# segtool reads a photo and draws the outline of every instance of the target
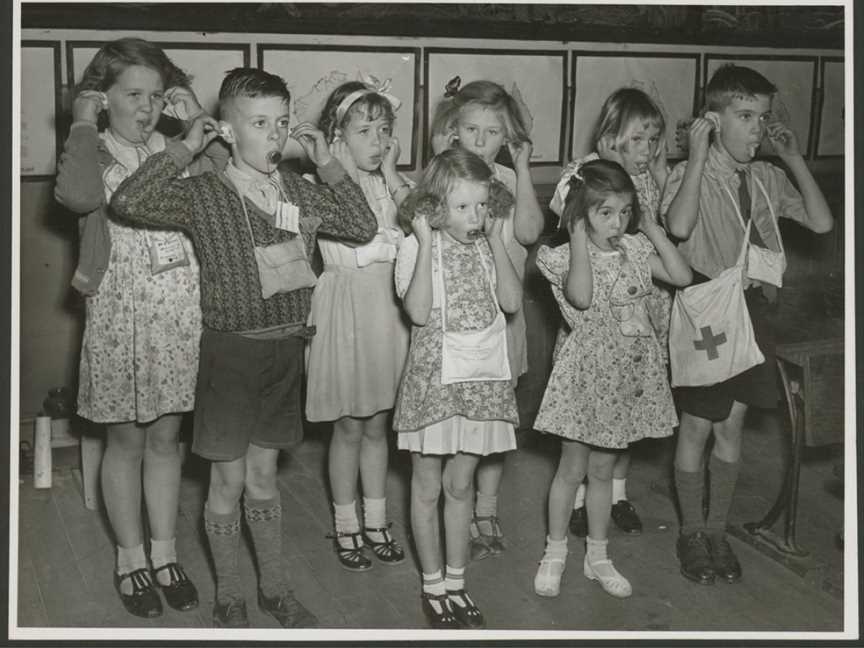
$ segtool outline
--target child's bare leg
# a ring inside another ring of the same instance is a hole
[[[589,539],[598,540],[605,540],[608,536],[608,532],[612,500],[612,477],[613,469],[618,453],[594,448],[589,453],[587,470],[588,476],[588,484],[586,494],[586,506],[588,518]]]
[[[151,537],[155,540],[172,540],[175,536],[181,474],[181,460],[178,441],[181,418],[180,414],[163,416],[146,426],[146,440],[143,463],[143,482],[144,494],[147,506]]]
[[[472,514],[473,498],[473,480],[479,457],[471,454],[458,453],[447,461],[442,474],[442,488],[445,496],[444,515],[446,551],[446,567],[463,568],[467,562],[468,528]]]
[[[615,568],[607,556],[608,533],[612,501],[612,481],[613,467],[617,458],[617,452],[597,448],[593,448],[588,459],[588,483],[586,495],[586,506],[588,518],[588,536],[586,540],[586,553],[583,565],[584,575],[593,580],[598,580],[605,591],[611,595],[621,598],[630,596],[633,592],[630,583]]]
[[[630,450],[629,449],[618,453],[614,465],[612,478],[618,480],[625,480],[627,477],[629,472],[631,461],[631,457]]]
[[[107,514],[119,546],[129,548],[143,544],[143,534],[141,516],[141,475],[146,435],[145,431],[134,422],[107,425],[106,447],[101,466],[101,486]]]
[[[701,470],[705,447],[713,427],[711,421],[683,411],[680,417],[680,423],[675,458],[675,468],[689,472],[695,472]]]
[[[360,473],[364,497],[372,499],[379,499],[385,497],[388,462],[387,426],[388,418],[388,411],[382,411],[363,421],[362,426],[362,441],[360,447]]]
[[[535,593],[541,596],[554,597],[560,593],[560,584],[566,565],[567,551],[567,526],[570,512],[573,506],[576,491],[586,474],[590,448],[581,442],[562,439],[559,463],[551,485],[548,500],[549,529],[544,554],[534,580]]]
[[[356,498],[357,479],[360,467],[360,458],[364,427],[363,421],[350,417],[344,417],[334,422],[333,429],[328,455],[329,477],[334,503],[338,505],[344,505],[353,504]]]
[[[588,463],[589,447],[581,442],[563,439],[561,445],[561,453],[557,470],[550,487],[548,502],[549,526],[549,538],[556,541],[564,540],[567,536],[567,526],[576,491],[585,476]]]
[[[146,440],[146,431],[134,422],[107,425],[106,447],[101,466],[101,482],[103,498],[108,516],[117,544],[116,572],[119,576],[147,568],[147,561],[143,543],[143,532],[141,514],[142,465]],[[130,577],[119,582],[121,594],[131,595],[134,589]],[[149,571],[142,572],[149,581]]]
[[[477,485],[476,502],[474,509],[474,515],[477,519],[477,526],[480,533],[484,535],[493,537],[491,548],[494,553],[500,552],[504,547],[497,534],[499,530],[490,518],[497,517],[498,494],[503,474],[506,457],[505,453],[496,453],[481,458],[476,471],[476,481]]]
[[[441,570],[441,559],[438,517],[438,503],[442,487],[441,456],[423,455],[414,451],[412,459],[411,500],[411,521],[413,536],[423,574],[433,574]]]

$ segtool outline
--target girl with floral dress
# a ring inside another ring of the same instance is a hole
[[[504,313],[513,313],[521,307],[522,287],[502,240],[503,219],[512,204],[512,194],[493,179],[491,170],[480,157],[461,148],[447,150],[435,157],[400,210],[400,217],[411,223],[413,234],[406,239],[397,258],[395,282],[404,307],[413,324],[408,358],[397,400],[393,426],[398,432],[398,448],[412,452],[411,507],[412,529],[422,571],[422,607],[433,628],[484,627],[484,617],[465,589],[464,577],[473,499],[473,477],[480,457],[516,448],[514,428],[518,418],[509,360]],[[444,493],[445,575],[441,571],[438,501]]]
[[[86,313],[80,363],[78,413],[85,418],[107,426],[107,444],[101,466],[102,495],[117,544],[115,586],[127,611],[146,618],[163,614],[157,585],[171,607],[185,611],[198,606],[197,591],[176,558],[175,537],[181,468],[178,440],[182,413],[193,409],[201,330],[199,267],[189,238],[177,231],[130,227],[107,218],[112,192],[151,155],[166,148],[166,138],[155,128],[164,110],[189,121],[203,112],[189,86],[189,78],[171,62],[159,47],[142,39],[126,38],[105,44],[92,59],[76,89],[71,130],[60,159],[55,197],[74,213],[85,216],[81,230],[81,253],[72,284],[85,297]],[[227,162],[227,151],[211,160],[215,147],[186,170],[195,173]],[[149,521],[151,574],[144,545],[142,513],[142,491]]]
[[[670,436],[677,420],[660,348],[645,305],[654,277],[676,286],[686,286],[691,280],[690,268],[656,222],[640,217],[635,188],[627,172],[617,163],[597,159],[587,163],[570,180],[563,216],[571,241],[553,248],[542,246],[538,252],[538,267],[549,282],[562,314],[571,331],[559,347],[534,428],[562,437],[561,456],[548,498],[548,532],[546,548],[533,584],[539,596],[557,596],[566,564],[568,520],[577,488],[587,473],[588,538],[582,573],[589,579],[598,580],[605,591],[615,597],[630,597],[632,586],[614,567],[606,552],[612,495],[612,470],[617,454],[638,438]]]
[[[530,160],[533,148],[530,136],[530,128],[516,99],[499,84],[485,80],[476,80],[461,86],[461,79],[457,76],[448,83],[443,97],[437,105],[431,126],[431,144],[435,154],[456,145],[480,156],[492,171],[494,178],[505,185],[514,197],[514,205],[505,218],[503,228],[504,245],[522,283],[524,281],[528,248],[536,242],[544,226],[544,217],[537,199],[530,171]],[[504,455],[492,455],[482,459],[477,470],[477,495],[470,528],[471,534],[470,548],[472,561],[503,553],[506,543],[498,517],[498,499],[504,468]],[[528,371],[526,324],[524,309],[507,316],[507,337],[514,390],[520,377]],[[496,159],[505,145],[513,162],[513,169],[498,163]]]
[[[564,169],[549,206],[558,216],[562,216],[570,179],[588,161],[602,159],[617,162],[628,172],[635,187],[642,218],[658,222],[661,195],[669,172],[666,155],[665,134],[665,122],[662,112],[654,100],[640,89],[627,87],[616,90],[604,101],[593,137],[595,152],[572,162]],[[641,534],[642,524],[635,508],[628,498],[626,484],[631,462],[631,452],[627,450],[618,454],[613,471],[613,496],[612,519],[621,530],[630,534]],[[664,360],[668,363],[668,339],[671,299],[670,288],[655,281],[646,302],[650,320],[657,334]],[[570,523],[570,532],[579,537],[585,537],[587,530],[585,502],[585,483],[577,491]],[[567,333],[566,324],[559,333],[559,341]]]

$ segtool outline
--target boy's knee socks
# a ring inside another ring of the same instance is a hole
[[[723,461],[712,454],[709,461],[709,506],[706,526],[709,533],[713,535],[722,535],[725,531],[740,467],[740,461],[732,462]]]
[[[689,534],[704,529],[705,525],[703,515],[704,471],[700,470],[694,472],[684,471],[676,467],[674,472],[676,489],[681,515],[681,534]]]
[[[240,513],[238,508],[227,514],[212,513],[205,502],[204,513],[205,530],[213,559],[216,572],[217,584],[217,600],[225,602],[231,597],[242,598],[238,563],[240,532]]]
[[[281,498],[278,493],[275,497],[263,500],[253,499],[247,496],[244,500],[245,515],[253,542],[259,574],[259,586],[265,596],[272,597],[280,594],[286,589],[287,583],[282,562]]]

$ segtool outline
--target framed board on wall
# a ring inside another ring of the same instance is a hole
[[[592,137],[604,102],[617,88],[632,87],[642,90],[655,101],[663,114],[666,126],[667,149],[670,160],[686,156],[675,140],[676,126],[693,117],[698,91],[698,54],[614,52],[574,51],[571,69],[573,96],[571,115],[573,121],[570,148],[570,159],[577,159],[593,152]]]
[[[816,158],[836,157],[843,156],[845,151],[844,129],[845,125],[845,76],[844,59],[840,57],[823,57],[820,59],[822,80],[821,95],[822,99],[819,114],[815,154]]]
[[[172,62],[192,77],[191,86],[202,107],[210,114],[215,114],[217,106],[219,89],[226,72],[237,67],[247,67],[250,63],[250,48],[248,44],[236,43],[199,43],[155,42],[161,47]],[[70,88],[80,81],[84,70],[104,43],[96,41],[68,41],[67,49],[68,84]]]
[[[21,42],[20,125],[20,175],[32,179],[39,179],[56,174],[57,155],[60,148],[59,133],[56,122],[61,110],[60,97],[60,43],[55,41],[30,41]]]
[[[752,68],[767,78],[778,90],[772,105],[772,111],[776,117],[790,128],[796,135],[802,154],[807,158],[811,151],[810,143],[812,133],[817,70],[815,56],[765,56],[714,54],[705,54],[705,85],[720,66],[730,63]],[[773,148],[766,136],[760,148],[763,155],[775,155]]]
[[[415,164],[415,140],[418,120],[416,106],[419,93],[419,48],[383,47],[371,47],[258,44],[258,67],[279,75],[285,80],[291,95],[291,126],[306,121],[317,123],[327,98],[337,87],[348,81],[363,80],[374,85],[389,87],[387,92],[400,100],[401,105],[397,111],[394,133],[398,138],[401,152],[396,166],[401,169],[413,169]],[[288,155],[302,153],[300,145],[289,138],[286,149]]]
[[[566,50],[502,50],[439,48],[424,48],[424,80],[426,91],[424,141],[424,154],[427,159],[431,156],[430,141],[430,129],[432,116],[438,103],[443,97],[446,84],[456,76],[460,77],[462,86],[474,80],[488,80],[501,84],[520,106],[533,144],[531,165],[559,165],[563,163],[566,98],[566,81],[565,76]]]

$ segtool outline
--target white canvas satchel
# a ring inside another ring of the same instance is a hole
[[[764,361],[764,357],[756,343],[743,288],[746,255],[748,250],[751,219],[746,225],[740,253],[736,264],[722,272],[714,279],[677,291],[671,310],[669,345],[672,386],[706,386],[724,381]]]

